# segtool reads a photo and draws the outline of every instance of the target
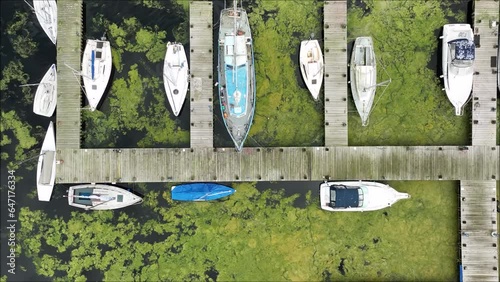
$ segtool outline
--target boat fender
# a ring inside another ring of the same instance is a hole
[[[228,116],[228,115],[225,111],[224,113],[224,118],[227,118]]]

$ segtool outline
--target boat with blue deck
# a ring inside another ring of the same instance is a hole
[[[224,9],[221,11],[218,44],[218,62],[219,100],[224,123],[230,136],[235,144],[237,150],[241,151],[251,126],[253,119],[255,107],[256,93],[253,42],[249,23],[246,11],[241,8],[238,8],[235,0],[232,8]]]
[[[172,186],[171,190],[172,200],[183,201],[207,201],[214,200],[229,196],[233,194],[236,190],[230,187],[224,185],[212,183],[190,183],[188,184],[183,184],[175,186]]]

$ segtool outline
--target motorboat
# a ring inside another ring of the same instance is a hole
[[[37,18],[42,28],[47,35],[49,37],[53,44],[56,44],[57,38],[57,33],[58,21],[57,23],[58,15],[57,4],[55,0],[33,0],[33,8]]]
[[[115,186],[103,184],[81,184],[83,185],[72,186],[69,188],[67,197],[69,205],[87,210],[112,210],[142,203],[143,198],[123,188]]]
[[[84,84],[86,95],[89,103],[90,111],[95,111],[106,89],[110,79],[112,68],[112,58],[110,42],[103,38],[100,40],[87,39],[86,46],[83,54],[82,65],[82,70],[81,72]]]
[[[248,134],[253,121],[256,98],[256,89],[254,60],[253,43],[249,21],[245,10],[237,7],[237,2],[234,0],[233,7],[222,10],[220,15],[219,24],[218,47],[218,81],[219,99],[222,116],[223,121],[228,132],[235,145],[237,151],[241,151]]]
[[[367,126],[370,113],[371,113],[377,85],[377,73],[376,62],[372,37],[358,37],[355,41],[352,52],[350,66],[350,83],[353,99],[358,112],[361,118],[362,126]]]
[[[443,34],[440,38],[442,39],[442,77],[444,81],[444,89],[448,98],[454,107],[456,116],[463,115],[463,107],[468,101],[472,91],[474,71],[475,50],[474,35],[470,24],[448,24],[443,26]]]
[[[174,115],[178,116],[181,110],[185,100],[188,89],[189,79],[189,71],[187,57],[183,45],[180,43],[167,42],[167,49],[164,62],[163,73],[164,86],[168,100]]]
[[[323,64],[324,64],[322,51],[320,46],[318,40],[306,40],[301,42],[300,50],[299,54],[300,68],[302,76],[306,85],[314,99],[317,100],[319,95],[323,80],[323,71],[324,69]]]
[[[230,187],[224,185],[213,183],[187,183],[189,184],[184,184],[172,186],[171,190],[172,200],[183,201],[207,201],[219,199],[233,194],[236,190]]]
[[[400,193],[388,185],[376,182],[360,181],[328,181],[330,182],[325,182],[320,185],[320,203],[321,209],[329,211],[371,211],[383,209],[391,206],[400,200],[410,198],[410,195],[406,193]]]
[[[56,65],[52,64],[48,71],[45,74],[38,86],[36,92],[33,104],[33,112],[38,115],[49,117],[51,117],[55,110],[57,102],[57,78]]]
[[[37,185],[37,192],[39,201],[50,201],[55,181],[56,169],[56,148],[54,126],[52,121],[51,121],[47,130],[38,159],[36,179]]]

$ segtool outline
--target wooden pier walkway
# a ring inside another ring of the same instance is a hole
[[[81,109],[81,96],[80,77],[74,75],[70,67],[76,70],[80,70],[81,60],[82,38],[82,21],[83,11],[82,0],[58,0],[57,4],[58,8],[57,73],[57,88],[56,137],[57,148],[64,149],[80,149]]]
[[[497,220],[496,181],[461,181],[460,195],[461,245],[461,256],[463,271],[463,281],[485,281],[499,281],[498,270],[498,253]]]
[[[190,99],[191,123],[190,130],[191,148],[202,148],[213,147],[213,99],[214,93],[213,70],[213,27],[212,23],[213,9],[212,2],[202,1],[190,1],[190,64]]]
[[[497,115],[497,88],[496,59],[498,48],[498,27],[491,27],[492,21],[496,21],[498,26],[499,16],[499,1],[474,1],[474,29],[475,37],[480,39],[476,43],[474,70],[475,73],[473,85],[472,114],[472,145],[496,145]]]
[[[325,146],[348,146],[348,127],[347,115],[348,105],[347,98],[348,92],[347,85],[347,1],[325,1],[324,8],[324,59],[325,63],[324,78],[325,143]]]
[[[246,148],[241,152],[236,152],[234,148],[216,148],[166,149],[162,148],[140,149],[121,149],[121,153],[110,149],[57,149],[57,159],[63,162],[57,166],[57,183],[114,182],[158,182],[225,181],[229,182],[246,181],[297,181],[304,180],[321,181],[325,179],[406,180],[497,180],[499,173],[498,163],[500,147],[481,146],[463,147],[450,146],[408,147],[324,147]]]

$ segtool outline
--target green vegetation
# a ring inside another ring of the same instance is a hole
[[[306,209],[292,207],[298,195],[288,197],[276,190],[257,191],[252,183],[242,183],[233,185],[239,191],[226,200],[214,203],[184,203],[171,201],[168,188],[158,200],[158,193],[149,192],[141,210],[154,213],[146,220],[129,217],[125,211],[81,212],[75,210],[69,220],[47,217],[43,212],[22,208],[20,215],[22,226],[20,233],[23,253],[32,258],[38,274],[53,278],[60,276],[71,280],[83,278],[86,271],[98,270],[104,274],[104,280],[120,281],[143,280],[166,280],[179,281],[213,279],[215,275],[218,280],[260,281],[379,280],[409,280],[440,281],[457,279],[456,262],[458,247],[457,223],[457,182],[391,182],[396,189],[410,193],[413,198],[398,203],[385,210],[361,213],[333,213],[319,210],[316,196],[306,195]]]
[[[3,149],[3,147],[12,143],[12,141],[6,133],[11,132],[18,142],[15,147],[15,153],[14,160],[19,161],[23,160],[27,158],[26,153],[29,149],[31,149],[38,143],[36,139],[31,134],[32,126],[20,119],[15,111],[11,111],[7,112],[1,111],[0,130],[2,134],[2,138],[0,141],[0,145]],[[2,151],[2,160],[7,160],[9,157],[8,153]],[[16,169],[18,166],[12,163],[9,165],[9,169]]]
[[[300,41],[309,38],[310,33],[320,34],[321,18],[316,15],[322,4],[315,1],[256,1],[256,5],[249,14],[254,42],[257,88],[257,100],[254,121],[249,134],[250,138],[247,144],[252,144],[254,138],[260,146],[286,146],[319,145],[323,143],[324,136],[323,123],[323,107],[321,102],[315,102],[306,88],[300,88],[296,79],[300,79],[298,62],[298,52]]]
[[[23,58],[27,58],[34,54],[37,51],[38,43],[33,40],[32,36],[29,32],[27,28],[28,24],[28,20],[29,14],[18,11],[16,11],[14,15],[13,19],[8,25],[6,31],[9,36],[10,41],[14,50],[19,56]]]
[[[465,17],[464,11],[455,16],[448,7],[452,2],[434,1],[365,1],[366,9],[360,8],[351,3],[348,13],[348,33],[350,42],[359,36],[373,36],[378,65],[378,82],[391,78],[392,82],[384,93],[384,87],[378,87],[374,107],[370,117],[370,124],[366,127],[361,127],[360,118],[352,102],[349,112],[349,145],[430,145],[436,144],[457,145],[470,143],[470,106],[466,108],[464,116],[458,117],[454,115],[454,109],[442,89],[442,83],[434,70],[427,68],[432,55],[438,52],[439,31],[448,21],[446,17],[454,17],[462,21]]]

